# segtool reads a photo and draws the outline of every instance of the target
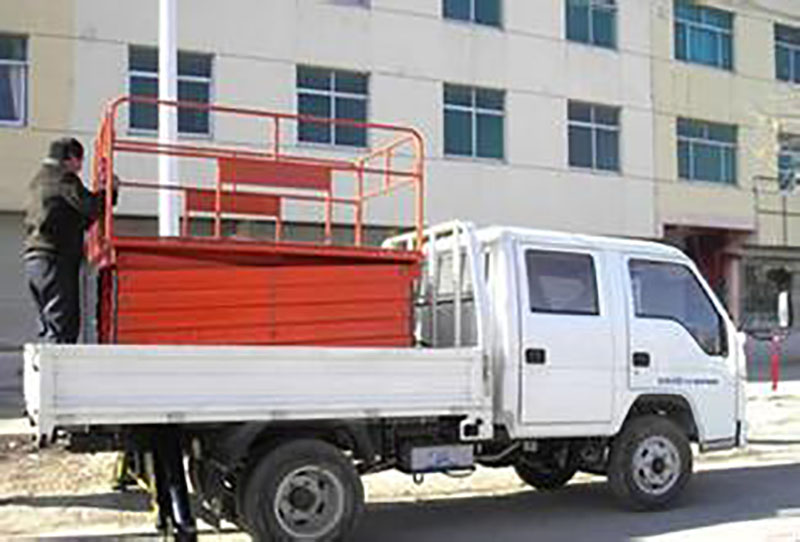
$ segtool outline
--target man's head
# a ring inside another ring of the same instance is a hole
[[[49,152],[49,158],[59,161],[67,170],[73,173],[78,173],[82,168],[84,152],[83,146],[77,139],[65,137],[51,142]]]

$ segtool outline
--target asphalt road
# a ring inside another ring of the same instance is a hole
[[[530,491],[503,496],[427,502],[420,504],[388,504],[371,506],[354,542],[437,542],[452,540],[463,542],[591,541],[661,540],[710,539],[711,531],[726,540],[800,540],[800,464],[722,469],[698,473],[678,507],[659,513],[636,513],[621,511],[611,497],[604,482],[573,484],[556,493],[546,494]]]

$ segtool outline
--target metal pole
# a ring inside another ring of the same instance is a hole
[[[159,11],[159,99],[173,101],[177,100],[177,0],[160,0]],[[161,189],[159,193],[159,236],[179,236],[180,195],[174,191]],[[159,143],[170,144],[177,140],[177,108],[161,104],[159,108]],[[164,185],[176,184],[178,166],[175,157],[164,154],[159,154],[159,184]]]
[[[782,222],[783,238],[783,242],[784,246],[788,246],[788,216],[787,195],[786,191],[782,191]]]

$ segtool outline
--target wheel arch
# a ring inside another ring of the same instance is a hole
[[[373,461],[375,454],[375,448],[366,425],[362,423],[339,421],[310,421],[308,422],[270,422],[246,423],[230,429],[220,436],[215,445],[216,450],[224,456],[226,462],[232,465],[249,463],[286,441],[302,439],[314,439],[326,442],[342,450],[351,451],[355,459],[367,462]]]
[[[634,418],[647,415],[654,415],[663,416],[675,422],[686,434],[691,442],[702,442],[703,434],[702,425],[695,414],[696,410],[688,398],[680,394],[643,394],[636,397],[632,402],[622,423],[618,429],[619,432],[628,421]]]

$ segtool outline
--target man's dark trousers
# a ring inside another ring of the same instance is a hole
[[[27,254],[25,260],[25,270],[29,287],[38,309],[40,330],[38,335],[42,341],[53,343],[76,343],[79,335],[80,327],[79,283],[80,259],[45,253]]]

